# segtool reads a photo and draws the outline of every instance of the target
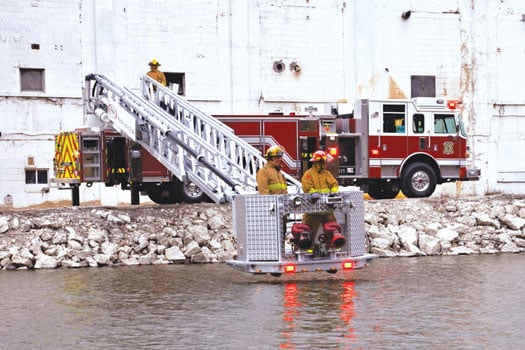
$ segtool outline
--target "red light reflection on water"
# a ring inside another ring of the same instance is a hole
[[[341,293],[340,316],[341,320],[347,325],[347,331],[344,338],[349,338],[355,341],[356,340],[356,336],[354,332],[354,328],[352,326],[352,322],[355,315],[354,298],[356,295],[354,288],[354,282],[342,282],[343,291]]]
[[[293,341],[292,336],[297,333],[297,325],[296,321],[300,318],[302,309],[306,312],[308,306],[298,301],[301,291],[297,283],[286,283],[284,291],[283,308],[282,320],[285,322],[286,328],[280,333],[284,339],[278,348],[283,349],[295,349],[296,347]],[[354,282],[346,281],[340,284],[342,289],[339,295],[339,318],[342,322],[340,329],[344,329],[344,344],[355,343],[357,339],[352,325],[355,313],[354,299],[356,295],[354,287]]]
[[[298,297],[299,291],[298,287],[296,283],[288,283],[285,285],[284,298],[284,305],[283,320],[286,324],[286,330],[282,331],[282,335],[285,339],[285,343],[280,345],[280,349],[294,349],[295,347],[291,342],[291,337],[295,326],[294,319],[300,315],[299,309],[302,305],[298,301]]]

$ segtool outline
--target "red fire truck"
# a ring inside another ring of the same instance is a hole
[[[480,170],[468,166],[469,148],[466,133],[456,101],[439,98],[415,98],[411,100],[357,100],[352,114],[321,119],[321,142],[338,160],[332,165],[341,185],[358,185],[373,198],[378,199],[394,198],[401,190],[406,197],[428,197],[434,192],[436,185],[447,182],[479,180]]]
[[[83,128],[70,132],[63,132],[55,136],[54,178],[53,182],[73,190],[72,199],[75,206],[79,204],[79,186],[83,183],[89,185],[99,182],[104,183],[108,186],[120,185],[122,189],[131,190],[132,203],[138,204],[138,193],[146,193],[153,202],[160,204],[170,204],[180,202],[192,203],[208,200],[205,194],[193,181],[181,181],[175,176],[161,163],[138,143],[111,129],[97,130]],[[232,128],[240,136],[263,154],[268,147],[278,144],[287,149],[283,160],[283,170],[290,175],[297,178],[309,167],[308,158],[319,146],[319,118],[273,115],[253,115],[251,116],[221,116],[216,118]],[[301,140],[300,146],[296,140]]]
[[[336,158],[329,166],[341,185],[357,185],[374,199],[394,198],[401,190],[406,197],[428,197],[434,192],[436,185],[446,182],[479,180],[480,170],[467,167],[469,148],[467,144],[467,138],[456,102],[437,98],[417,98],[412,100],[356,100],[352,114],[338,114],[335,108],[331,115],[321,116],[305,115],[301,116],[276,114],[268,115],[216,115],[215,118],[232,128],[235,134],[260,150],[262,155],[268,147],[279,145],[285,148],[284,171],[298,179],[308,167],[311,154],[320,147],[326,150]],[[55,149],[55,181],[76,186],[81,183],[105,182],[108,187],[119,183],[123,189],[132,189],[132,202],[136,202],[139,192],[147,193],[154,202],[164,204],[179,202],[198,202],[206,199],[206,195],[192,181],[180,181],[165,167],[138,144],[115,132],[80,129],[75,132],[57,135]],[[76,168],[64,166],[77,164]]]
[[[272,145],[281,144],[286,150],[284,161],[286,171],[298,177],[309,167],[308,160],[312,152],[319,148],[327,150],[335,159],[329,166],[341,185],[357,185],[375,199],[395,198],[401,190],[408,197],[428,197],[434,192],[436,185],[446,182],[479,180],[480,170],[467,167],[469,152],[466,134],[456,101],[439,98],[416,98],[412,100],[371,100],[361,99],[356,101],[353,113],[339,115],[335,108],[332,115],[315,117],[277,116],[215,116],[234,129],[235,133],[263,151]]]

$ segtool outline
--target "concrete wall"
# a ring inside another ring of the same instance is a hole
[[[0,2],[0,62],[5,69],[0,71],[0,167],[6,169],[0,181],[0,206],[6,198],[18,207],[49,201],[70,200],[68,191],[46,190],[47,185],[26,185],[24,175],[28,156],[34,158],[36,167],[48,170],[52,177],[53,135],[58,132],[84,126],[81,97],[84,75],[93,72],[101,73],[120,84],[136,90],[151,58],[159,59],[163,72],[185,73],[187,98],[209,113],[265,113],[275,111],[303,113],[311,105],[323,114],[333,102],[353,101],[357,97],[390,98],[411,97],[411,75],[432,75],[436,77],[436,94],[460,100],[471,141],[474,166],[482,168],[482,179],[477,183],[462,183],[461,194],[481,194],[489,192],[525,193],[525,161],[520,149],[525,145],[525,94],[525,50],[525,3],[519,0],[491,1],[446,0],[442,1],[334,0],[151,0],[146,3],[139,0],[20,0]],[[20,68],[45,69],[45,92],[20,92]],[[82,189],[80,200],[129,201],[129,193],[95,186]],[[438,193],[456,193],[456,186],[440,186]],[[281,73],[274,70],[275,62],[282,62],[285,68]],[[299,72],[289,69],[293,61],[302,67]],[[410,17],[403,19],[401,14],[410,10]]]

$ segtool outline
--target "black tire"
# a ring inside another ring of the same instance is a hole
[[[172,204],[180,202],[177,193],[176,185],[172,182],[168,183],[163,183],[157,186],[153,187],[148,190],[148,197],[154,202],[158,204]]]
[[[177,188],[178,194],[181,200],[187,203],[196,203],[209,201],[207,195],[194,183],[188,180],[182,182],[176,179],[177,184]]]
[[[397,182],[374,181],[369,184],[368,195],[374,199],[393,199],[398,195],[399,191],[399,187]]]
[[[437,177],[433,168],[425,163],[414,163],[407,166],[406,170],[403,173],[401,189],[406,196],[410,198],[429,197],[435,190],[437,183]]]

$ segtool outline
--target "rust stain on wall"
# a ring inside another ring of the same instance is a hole
[[[388,88],[388,94],[387,98],[392,99],[407,99],[406,95],[402,90],[394,79],[390,76],[389,75]]]

